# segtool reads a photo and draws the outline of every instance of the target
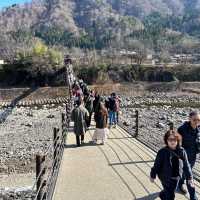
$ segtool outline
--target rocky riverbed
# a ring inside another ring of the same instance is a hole
[[[5,122],[0,124],[0,156],[1,154],[0,163],[0,173],[11,173],[14,171],[20,173],[30,172],[34,170],[35,166],[35,157],[36,153],[43,152],[47,149],[52,140],[53,132],[53,127],[60,126],[61,122],[61,112],[64,112],[64,107],[58,106],[60,107],[55,108],[43,106],[42,110],[37,107],[32,108],[28,107],[24,108],[14,108],[10,114],[6,117]],[[0,115],[5,116],[6,110],[0,110]]]
[[[32,192],[32,188],[30,187],[18,187],[16,188],[8,188],[0,189],[0,199],[5,200],[32,200],[34,198],[34,194]]]
[[[175,128],[177,128],[188,119],[188,114],[193,110],[198,110],[200,111],[199,107],[200,99],[198,96],[177,96],[170,94],[166,94],[155,94],[155,96],[150,95],[146,97],[127,97],[121,96],[122,103],[122,107],[121,109],[122,113],[121,120],[121,125],[132,134],[136,133],[135,132],[135,110],[139,110],[139,132],[138,139],[146,144],[148,144],[152,149],[157,150],[164,145],[163,141],[163,137],[166,131],[169,130],[169,125],[173,122]],[[196,166],[196,170],[200,176],[200,165],[199,160]]]
[[[2,122],[0,125],[0,180],[0,198],[12,200],[13,199],[21,199],[21,195],[25,199],[31,199],[31,195],[30,188],[32,186],[35,179],[35,155],[38,153],[45,152],[50,144],[52,143],[53,133],[53,127],[60,127],[61,123],[61,114],[65,109],[65,105],[61,106],[55,107],[55,105],[45,105],[41,107],[22,107],[14,108],[0,109],[0,118]]]
[[[169,128],[169,126],[173,121],[175,128],[176,128],[182,124],[182,123],[188,119],[188,113],[194,109],[190,108],[176,108],[168,106],[150,106],[152,107],[136,108],[139,112],[139,139],[149,142],[156,147],[159,148],[164,144],[162,143],[161,142],[163,137],[165,133]],[[132,125],[134,121],[135,108],[123,108],[122,111],[122,118],[123,124],[134,131],[135,127],[135,125],[136,124]]]
[[[59,127],[61,120],[61,113],[64,112],[65,107],[64,105],[56,107],[53,105],[45,105],[41,107],[21,107],[2,109],[0,108],[0,130],[0,183],[0,199],[23,199],[31,199],[32,195],[30,189],[35,179],[35,155],[39,152],[46,152],[48,145],[52,143],[53,127]],[[183,94],[169,93],[148,93],[148,95],[134,96],[121,96],[121,123],[130,133],[134,134],[135,127],[134,120],[135,122],[134,116],[136,108],[139,112],[139,134],[138,139],[146,143],[151,147],[157,150],[163,146],[162,139],[164,134],[169,128],[169,123],[173,122],[176,127],[180,126],[188,117],[188,114],[191,110],[200,108],[200,97],[196,95],[191,96]],[[200,169],[200,165],[199,162],[195,168]]]
[[[196,108],[200,107],[200,95],[194,94],[190,94],[178,92],[164,93],[157,93],[147,92],[143,92],[143,95],[133,95],[127,96],[121,95],[121,107],[128,108],[132,107],[159,106],[167,106],[181,108],[189,107]]]

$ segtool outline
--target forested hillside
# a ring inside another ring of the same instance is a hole
[[[59,65],[62,61],[63,54],[70,54],[76,57],[82,57],[86,54],[93,52],[91,57],[100,56],[104,53],[116,55],[122,49],[139,52],[140,54],[147,53],[163,55],[164,58],[171,54],[182,53],[200,53],[200,0],[34,0],[30,3],[22,5],[13,5],[0,11],[0,59],[3,59],[10,63],[20,63],[24,66],[38,66],[27,70],[32,71],[42,70],[42,73],[48,69],[41,66],[48,58],[53,61],[53,65],[50,61],[46,66]],[[39,59],[34,57],[40,55]]]
[[[43,40],[47,45],[62,46],[68,48],[72,47],[101,49],[106,48],[122,48],[126,47],[133,49],[143,48],[155,51],[164,49],[170,51],[180,50],[180,46],[184,50],[188,43],[193,47],[198,46],[200,34],[200,0],[172,0],[168,1],[164,0],[47,0],[33,0],[32,3],[28,3],[24,5],[12,5],[11,7],[3,9],[0,14],[1,54],[5,51],[5,47],[10,48],[6,41],[17,43],[20,47],[24,42],[28,47],[31,39],[33,42],[36,37]]]

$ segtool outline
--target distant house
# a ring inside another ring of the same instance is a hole
[[[0,64],[4,64],[4,60],[0,60]]]
[[[120,55],[125,56],[130,56],[137,55],[137,52],[133,51],[130,51],[123,49],[120,51],[119,50]]]
[[[146,60],[147,59],[148,60],[152,60],[153,59],[153,55],[151,54],[147,54]]]

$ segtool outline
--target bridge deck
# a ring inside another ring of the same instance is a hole
[[[55,189],[54,200],[111,200],[131,200],[135,199],[140,200],[160,199],[157,197],[161,187],[158,179],[155,184],[150,183],[149,178],[149,173],[155,157],[155,153],[139,142],[136,139],[130,138],[130,135],[120,128],[111,130],[107,143],[103,146],[99,145],[95,146],[89,143],[94,130],[90,130],[86,135],[86,142],[89,142],[85,146],[78,148],[74,148],[75,140],[75,136],[71,133],[69,134],[67,142],[68,143],[64,153],[56,187]],[[177,193],[176,199],[180,200],[189,199]],[[198,194],[200,197],[200,183],[196,183],[197,185]]]

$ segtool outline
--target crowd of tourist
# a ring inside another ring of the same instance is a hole
[[[179,127],[178,130],[169,130],[164,136],[165,147],[162,148],[157,154],[155,162],[150,174],[150,181],[154,182],[157,176],[159,178],[162,184],[163,188],[159,196],[161,200],[175,200],[175,193],[177,190],[181,193],[185,195],[188,191],[190,196],[190,200],[198,200],[193,179],[193,175],[192,170],[195,164],[197,158],[197,154],[200,153],[200,113],[194,111],[189,114],[189,120]],[[73,88],[74,108],[72,112],[72,119],[74,122],[74,131],[76,135],[77,144],[78,148],[82,144],[84,144],[84,135],[90,127],[93,114],[96,128],[92,138],[94,144],[97,144],[100,140],[102,145],[105,144],[107,136],[110,128],[115,128],[119,120],[120,98],[113,92],[108,98],[102,97],[96,92],[90,90],[84,82],[81,80],[74,83]],[[183,187],[186,179],[187,190]]]
[[[93,113],[94,115],[94,120],[96,125],[96,129],[93,136],[93,142],[96,143],[101,140],[101,144],[104,144],[107,138],[109,132],[109,128],[116,127],[118,121],[119,109],[120,100],[116,93],[112,93],[108,98],[102,97],[96,92],[89,89],[87,85],[81,80],[74,82],[72,89],[74,105],[74,108],[72,112],[72,119],[74,122],[74,131],[77,137],[77,147],[84,143],[84,135],[89,127],[90,129]],[[81,138],[81,142],[80,140],[79,136]]]

